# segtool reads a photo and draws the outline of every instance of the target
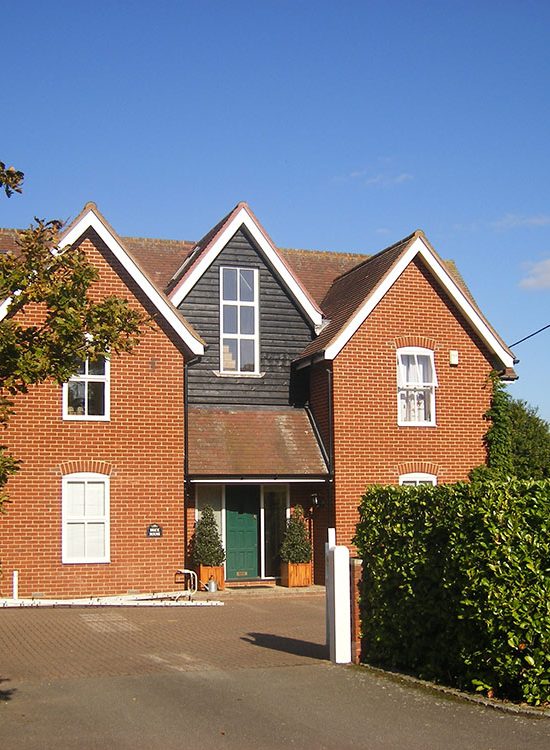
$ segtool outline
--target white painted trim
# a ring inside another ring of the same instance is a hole
[[[180,319],[177,313],[152,284],[93,210],[89,209],[84,215],[68,232],[62,239],[60,243],[60,249],[76,242],[88,228],[94,229],[116,258],[130,275],[180,338],[194,355],[204,355],[204,345],[194,337]]]
[[[243,266],[221,266],[219,270],[219,370],[219,377],[261,377],[260,368],[260,350],[259,346],[260,336],[259,303],[259,273],[257,268],[250,268]],[[230,370],[224,370],[223,365],[223,342],[224,338],[235,340],[237,344],[237,363],[240,368],[240,340],[252,340],[254,344],[254,371]],[[224,319],[224,314],[223,310],[224,304],[234,304],[237,309],[237,328],[240,329],[240,313],[241,307],[251,307],[254,312],[254,331],[253,335],[240,333],[232,334],[226,334],[223,329]],[[239,276],[241,271],[249,271],[253,273],[254,297],[252,302],[240,301],[240,285]],[[223,296],[223,270],[235,270],[237,278],[237,300],[225,300]]]
[[[110,362],[109,358],[105,357],[105,376],[73,375],[67,382],[63,383],[62,390],[62,417],[64,421],[84,422],[95,421],[110,421]],[[104,397],[104,403],[105,413],[102,415],[81,415],[68,413],[68,390],[69,382],[81,381],[85,383],[94,382],[100,382],[105,384]]]
[[[268,239],[244,206],[242,206],[209,249],[199,260],[187,278],[173,290],[170,296],[172,303],[177,307],[207,270],[241,226],[245,226],[267,259],[274,268],[305,314],[314,326],[321,326],[323,321],[322,313],[308,297]]]
[[[110,476],[92,472],[78,472],[73,474],[63,475],[62,481],[62,563],[71,565],[76,564],[102,564],[111,562],[110,555]],[[105,535],[105,555],[101,558],[68,558],[67,553],[67,535],[65,530],[68,520],[66,510],[66,501],[67,485],[72,482],[80,482],[101,481],[104,486],[104,492],[105,512],[102,520],[98,517],[98,522],[104,523]]]
[[[406,268],[417,254],[421,256],[481,337],[492,351],[496,354],[506,368],[512,368],[514,364],[514,359],[504,348],[442,265],[425,243],[421,237],[417,237],[392,270],[357,311],[337,337],[325,350],[324,359],[333,360],[401,275]]]
[[[12,302],[12,297],[7,297],[0,305],[0,320],[3,320],[4,318],[7,314],[10,306]]]
[[[268,475],[263,477],[255,478],[247,478],[237,479],[233,478],[229,479],[220,478],[204,479],[190,479],[189,481],[194,484],[222,484],[226,485],[237,484],[244,484],[248,483],[255,484],[271,484],[284,483],[288,484],[301,483],[326,483],[327,479],[325,478],[308,478],[304,479],[300,478],[295,479],[293,478],[270,478]]]

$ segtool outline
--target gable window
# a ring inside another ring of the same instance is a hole
[[[221,340],[220,353],[220,372],[225,373],[259,373],[258,302],[258,269],[223,267],[220,270],[220,336]]]
[[[84,473],[63,476],[62,497],[62,563],[101,563],[110,561],[109,484],[109,477],[101,474]]]
[[[398,425],[435,425],[435,390],[437,383],[434,361],[433,351],[421,348],[412,347],[397,350],[398,388]]]
[[[410,473],[399,476],[399,484],[403,486],[407,486],[430,485],[435,486],[437,483],[437,476],[425,473]]]
[[[76,373],[68,382],[63,385],[63,418],[69,420],[109,420],[109,360],[104,357],[100,357],[94,360],[80,360]]]

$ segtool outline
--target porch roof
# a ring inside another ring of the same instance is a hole
[[[304,409],[289,408],[273,409],[254,409],[239,407],[189,407],[189,475],[197,477],[295,477],[299,478],[328,476],[328,469],[307,413]]]

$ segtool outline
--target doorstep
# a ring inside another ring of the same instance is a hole
[[[245,579],[225,579],[225,587],[232,589],[261,588],[274,588],[277,584],[277,580],[274,578],[249,578]]]

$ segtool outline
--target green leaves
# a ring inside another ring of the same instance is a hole
[[[200,518],[197,522],[194,535],[191,541],[191,558],[195,565],[218,566],[222,564],[225,559],[225,553],[215,519],[213,508],[207,504],[203,509]]]
[[[293,510],[291,516],[287,521],[285,533],[281,547],[280,554],[282,562],[295,563],[307,563],[311,561],[312,553],[312,549],[304,519],[302,506],[298,505]]]
[[[365,659],[406,669],[446,683],[537,704],[550,699],[550,481],[492,481],[482,483],[443,485],[436,487],[369,487],[362,499],[355,543],[363,560],[362,607]]]

